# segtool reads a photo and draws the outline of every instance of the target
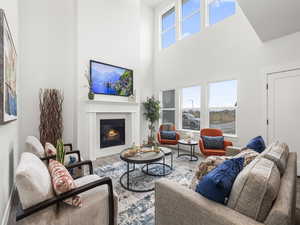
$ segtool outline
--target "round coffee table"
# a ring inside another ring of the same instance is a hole
[[[189,142],[186,142],[188,141],[182,139],[178,141],[178,157],[186,156],[190,156],[190,161],[196,161],[198,160],[198,156],[195,155],[195,146],[199,144],[197,142],[193,140]],[[190,146],[190,154],[181,154],[179,153],[180,149],[180,145],[183,145]]]
[[[160,153],[152,152],[140,153],[132,157],[128,157],[124,156],[124,153],[129,149],[124,149],[120,154],[120,158],[127,163],[127,171],[121,175],[120,179],[120,183],[123,188],[130,191],[135,192],[145,192],[154,191],[154,186],[153,188],[143,189],[136,189],[132,187],[130,187],[130,173],[134,172],[136,170],[135,165],[136,164],[149,164],[157,162],[161,160],[163,160],[163,164],[165,164],[165,155],[163,151],[158,152]],[[126,184],[124,184],[122,180],[125,175],[127,179]],[[130,168],[130,164],[133,164],[133,168],[131,170]]]

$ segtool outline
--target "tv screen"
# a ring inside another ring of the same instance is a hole
[[[91,60],[90,63],[90,77],[92,85],[92,89],[93,93],[98,94],[112,95],[123,96],[127,97],[133,94],[133,71],[129,69],[124,68],[103,63]]]

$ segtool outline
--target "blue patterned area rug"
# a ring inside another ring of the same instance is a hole
[[[127,191],[120,185],[119,178],[126,170],[126,163],[122,161],[102,167],[96,168],[95,173],[101,177],[108,176],[112,178],[115,192],[119,195],[119,215],[118,217],[119,225],[155,225],[154,210],[154,191],[143,193],[139,193]],[[174,167],[172,173],[164,177],[182,185],[188,187],[194,174],[194,169],[201,159],[201,157],[198,162],[190,162],[189,159],[184,157],[178,158],[174,154]],[[134,185],[135,188],[140,189],[147,189],[153,187],[156,180],[161,179],[161,177],[148,176],[141,172],[141,166],[136,165],[137,170],[131,174],[131,181],[130,185]],[[149,169],[153,172],[161,172],[162,167],[158,165],[154,166]],[[123,179],[125,184],[126,175]]]

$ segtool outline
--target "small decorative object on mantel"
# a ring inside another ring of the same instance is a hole
[[[94,100],[94,96],[95,96],[94,92],[92,90],[92,79],[91,81],[90,77],[88,73],[88,70],[85,70],[84,76],[85,76],[88,82],[88,89],[89,87],[88,98],[90,100]]]
[[[146,120],[150,122],[149,127],[150,134],[148,138],[148,143],[149,145],[153,145],[155,138],[154,133],[155,135],[155,123],[159,120],[160,116],[160,101],[155,99],[153,95],[151,98],[147,98],[147,101],[143,103],[145,110],[144,116],[146,117]]]
[[[63,128],[63,124],[62,111],[64,98],[61,90],[53,89],[40,89],[39,97],[40,103],[40,123],[39,128],[40,136],[40,140],[43,146],[45,146],[45,143],[48,142],[54,145],[56,144],[58,140],[62,138]]]
[[[17,69],[17,55],[16,51],[7,21],[5,15],[4,10],[0,9],[0,124],[9,122],[17,119],[17,89],[16,85]]]
[[[65,157],[65,153],[64,144],[62,139],[58,139],[60,140],[57,140],[56,151],[57,149],[56,156],[56,160],[62,164],[63,165],[64,165]]]
[[[134,90],[132,95],[129,96],[128,99],[129,102],[135,102],[136,100],[136,90]]]

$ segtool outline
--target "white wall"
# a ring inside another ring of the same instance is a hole
[[[4,125],[0,125],[0,141],[1,145],[0,156],[0,169],[1,173],[0,186],[0,223],[4,218],[4,214],[9,198],[13,185],[15,166],[17,162],[19,154],[18,143],[18,120]],[[12,35],[17,52],[19,52],[18,35],[18,0],[2,0],[0,3],[0,8],[5,10],[6,15]],[[19,83],[19,73],[17,76],[17,80]],[[20,99],[17,100],[20,101]]]
[[[155,31],[154,76],[154,86],[156,94],[160,90],[172,88],[179,88],[196,84],[205,85],[209,82],[230,79],[238,79],[238,104],[239,108],[237,114],[237,144],[243,145],[252,137],[260,134],[264,134],[266,118],[262,115],[266,107],[264,99],[264,77],[262,70],[272,66],[283,65],[299,60],[300,56],[300,33],[298,33],[265,43],[262,43],[259,39],[239,7],[235,15],[213,26],[204,29],[199,33],[188,37],[180,41],[168,48],[160,51],[158,47],[158,20],[159,12],[167,6],[162,5],[156,9],[155,20]]]
[[[151,77],[152,50],[151,52],[152,44],[151,31],[153,28],[152,10],[141,5],[139,0],[113,0],[109,1],[101,0],[92,0],[88,1],[82,0],[77,0],[77,22],[78,52],[77,56],[78,84],[78,134],[79,148],[82,150],[88,149],[87,115],[85,111],[87,104],[86,104],[88,89],[85,87],[87,82],[84,76],[84,71],[88,68],[89,60],[93,59],[98,61],[133,69],[134,71],[134,87],[136,90],[136,99],[138,103],[143,100],[152,93]],[[113,96],[99,96],[95,99],[114,100],[126,100],[125,98]],[[138,127],[144,130],[146,129],[145,123],[138,121]],[[146,26],[142,28],[142,24]],[[142,47],[143,44],[148,45]]]
[[[141,94],[141,102],[146,101],[147,97],[151,97],[153,93],[153,51],[154,33],[153,35],[154,29],[154,10],[145,4],[141,4],[140,19],[140,59],[141,71],[140,75],[142,80],[141,85],[142,89]],[[149,134],[147,124],[144,117],[143,112],[144,114],[144,108],[141,104],[141,124],[140,128],[141,132],[141,141],[146,140]]]
[[[20,65],[20,69],[21,73],[20,78],[21,95],[20,96],[22,104],[19,112],[21,113],[20,124],[20,145],[23,149],[25,140],[28,135],[33,135],[39,137],[39,129],[38,131],[40,113],[38,96],[40,88],[55,88],[62,89],[64,93],[63,118],[64,122],[64,130],[63,137],[66,142],[73,142],[75,138],[74,134],[75,100],[75,66],[76,48],[75,43],[76,39],[75,32],[75,2],[72,0],[66,0],[62,1],[58,0],[27,0],[25,1],[20,1],[20,56],[21,60]]]

